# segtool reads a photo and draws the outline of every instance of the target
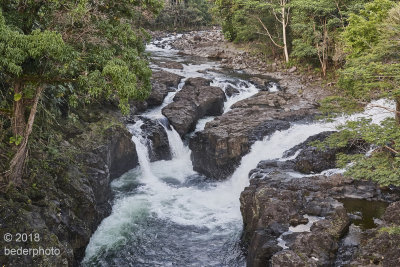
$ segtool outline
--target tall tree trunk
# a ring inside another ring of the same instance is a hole
[[[395,117],[398,124],[400,125],[400,96],[398,97],[396,97],[396,112]]]
[[[286,33],[287,21],[285,7],[285,3],[282,3],[282,32],[283,38],[284,50],[285,60],[287,64],[289,61],[289,57],[287,43],[287,35]]]
[[[322,53],[323,53],[322,60],[322,68],[323,76],[325,77],[326,75],[328,63],[328,33],[327,24],[327,20],[325,17],[324,21],[323,34],[323,40]]]
[[[34,122],[37,110],[38,103],[44,88],[43,86],[39,86],[36,91],[32,107],[31,108],[29,117],[25,129],[23,136],[23,140],[19,146],[17,151],[10,163],[10,169],[8,175],[8,179],[14,183],[18,185],[22,184],[22,177],[26,158],[27,152],[27,146],[29,137],[32,132]]]
[[[15,137],[24,135],[25,125],[25,116],[24,114],[25,110],[24,101],[22,97],[19,101],[14,101],[13,106],[12,124],[12,128],[13,134]],[[23,84],[19,81],[17,81],[14,85],[14,95],[22,94],[23,88]]]

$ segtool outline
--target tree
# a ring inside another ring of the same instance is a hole
[[[119,1],[92,1],[86,0],[72,1],[41,1],[3,0],[0,5],[0,75],[13,92],[14,98],[6,105],[11,106],[11,117],[15,144],[17,145],[17,150],[10,163],[10,167],[7,177],[16,184],[21,184],[29,137],[32,131],[39,100],[44,90],[49,90],[55,86],[73,86],[73,91],[69,98],[72,105],[99,99],[115,98],[119,103],[121,110],[126,113],[129,108],[128,99],[143,99],[148,96],[151,88],[150,81],[151,72],[144,56],[144,32],[134,27],[133,23],[136,13],[146,11],[156,12],[162,6],[156,0],[138,1],[123,0]],[[28,110],[29,116],[24,116]]]
[[[370,179],[384,185],[400,185],[400,46],[400,4],[392,1],[382,0],[376,0],[365,5],[365,9],[351,15],[348,25],[342,35],[347,51],[347,62],[340,74],[339,84],[344,93],[343,98],[347,104],[351,101],[357,103],[365,104],[371,100],[384,97],[396,101],[396,108],[380,107],[383,112],[394,112],[396,119],[390,118],[377,125],[370,120],[362,120],[349,122],[340,128],[341,131],[328,138],[327,143],[332,147],[344,146],[351,140],[365,140],[374,150],[368,154],[364,153],[353,155],[339,155],[339,161],[342,167],[347,167],[346,174],[356,179]],[[360,35],[356,37],[351,34],[356,32]]]
[[[214,11],[222,18],[222,23],[221,21],[222,28],[222,32],[223,32],[226,39],[230,41],[234,41],[236,38],[237,34],[237,30],[234,28],[233,23],[235,13],[238,9],[237,10],[237,5],[234,0],[215,0],[215,3],[214,3],[216,7]]]
[[[227,0],[218,0],[216,2],[217,8],[223,18],[223,31],[228,40],[243,39],[243,35],[251,36],[256,34],[259,35],[266,36],[268,41],[274,46],[282,50],[286,62],[289,62],[288,40],[287,27],[288,29],[290,11],[289,0],[265,0],[261,1],[257,0],[233,0],[226,4]]]
[[[288,42],[287,39],[287,28],[289,23],[290,11],[289,0],[270,0],[266,2],[257,2],[260,4],[255,5],[256,9],[261,8],[264,6],[268,7],[270,11],[274,16],[277,22],[281,25],[282,33],[282,46],[279,41],[276,41],[274,37],[271,35],[270,31],[267,26],[263,22],[259,15],[255,15],[258,21],[262,26],[266,33],[266,34],[274,45],[282,49],[283,49],[284,57],[286,62],[289,62]]]
[[[340,7],[338,2],[327,0],[317,1],[319,0],[294,0],[293,3],[293,22],[292,27],[294,32],[293,43],[293,55],[299,58],[311,59],[316,57],[320,65],[323,76],[326,76],[329,60],[333,53],[334,33],[337,28],[343,25],[343,21],[339,11]]]
[[[354,98],[358,101],[367,102],[374,98],[383,97],[388,97],[396,100],[397,104],[396,119],[400,122],[400,82],[400,24],[399,3],[395,6],[394,2],[387,0],[377,0],[367,4],[360,14],[353,14],[350,16],[349,23],[342,35],[348,55],[346,64],[340,74],[339,85],[344,89],[346,94]],[[357,38],[352,35],[356,32],[358,33]]]

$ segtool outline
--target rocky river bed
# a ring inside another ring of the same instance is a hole
[[[7,248],[26,248],[51,247],[59,249],[59,256],[11,257],[0,253],[0,265],[12,266],[247,266],[400,266],[400,193],[398,188],[382,187],[367,181],[355,181],[341,174],[345,171],[336,167],[336,153],[373,153],[369,145],[360,140],[339,150],[332,149],[318,150],[311,142],[326,139],[343,121],[366,117],[378,122],[390,116],[377,106],[391,107],[392,103],[383,100],[366,107],[364,112],[323,121],[319,120],[318,101],[330,93],[320,85],[319,77],[301,74],[295,67],[286,69],[276,61],[266,63],[245,50],[224,41],[220,30],[213,30],[178,34],[159,34],[147,47],[153,72],[151,96],[145,101],[132,101],[131,115],[124,117],[112,103],[93,104],[77,111],[75,124],[63,119],[55,130],[60,141],[49,153],[58,161],[47,165],[40,162],[42,155],[32,155],[32,159],[38,159],[39,169],[29,171],[36,176],[26,181],[27,188],[8,188],[0,197],[0,236],[10,233],[39,233],[40,241],[33,243],[7,242]]]
[[[351,266],[364,266],[368,265],[395,266],[399,264],[399,235],[388,230],[400,224],[400,195],[396,188],[382,188],[368,181],[354,181],[341,175],[344,171],[336,168],[336,152],[357,153],[369,151],[368,144],[350,145],[340,151],[329,149],[321,151],[312,146],[312,141],[323,140],[334,131],[335,127],[346,120],[367,117],[379,121],[389,116],[377,108],[366,107],[365,112],[327,122],[315,120],[319,100],[330,93],[309,84],[308,78],[297,74],[295,69],[279,72],[274,64],[266,65],[225,42],[219,30],[162,36],[154,40],[147,48],[152,59],[153,79],[153,91],[148,101],[135,103],[130,116],[125,119],[133,141],[139,166],[113,181],[111,185],[114,196],[112,212],[98,227],[86,249],[82,266]],[[380,105],[392,105],[381,100]]]

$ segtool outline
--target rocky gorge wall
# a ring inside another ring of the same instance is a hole
[[[241,194],[240,201],[244,225],[243,242],[248,249],[247,266],[368,266],[371,262],[380,266],[395,266],[399,259],[395,256],[398,251],[398,234],[389,233],[390,227],[398,227],[399,223],[398,217],[400,196],[398,190],[380,187],[376,184],[368,181],[355,181],[340,174],[328,175],[318,175],[294,178],[290,173],[296,171],[305,174],[315,173],[334,168],[337,151],[327,149],[322,151],[312,146],[312,141],[325,139],[332,132],[324,132],[310,138],[303,143],[287,151],[286,155],[293,155],[298,149],[302,149],[295,159],[284,161],[262,161],[249,173],[250,184]],[[359,146],[350,145],[340,152],[346,153],[355,153]],[[355,224],[369,220],[369,226],[354,226]],[[352,209],[353,202],[359,203],[357,211]],[[355,230],[358,236],[352,236]]]
[[[29,166],[36,166],[34,170],[28,170],[29,177],[24,179],[25,183],[23,188],[8,187],[0,196],[0,235],[22,233],[31,234],[39,234],[40,240],[32,242],[14,242],[6,243],[7,248],[50,248],[59,249],[60,254],[55,256],[5,256],[2,250],[0,258],[1,266],[78,266],[84,255],[86,247],[93,233],[102,220],[111,214],[111,203],[113,198],[110,183],[124,173],[138,166],[138,158],[132,136],[124,124],[130,121],[130,117],[123,117],[114,106],[107,104],[100,106],[90,106],[82,110],[77,110],[77,121],[73,123],[67,121],[61,124],[54,132],[63,140],[56,144],[56,155],[45,156],[39,153],[30,155],[30,160],[34,162]],[[148,106],[160,105],[172,87],[176,88],[181,78],[177,75],[161,71],[154,73],[152,79],[153,89],[150,97],[145,101],[132,103],[132,116],[138,112],[146,110]],[[153,148],[152,160],[167,159],[171,157],[165,130],[161,125],[148,122],[144,127]]]
[[[6,244],[8,248],[49,248],[59,249],[60,255],[49,256],[43,255],[34,257],[30,256],[6,256],[2,253],[0,260],[3,266],[77,266],[84,253],[86,247],[92,234],[96,229],[101,220],[110,214],[112,194],[110,182],[125,172],[137,166],[138,161],[134,144],[131,139],[131,135],[115,114],[109,114],[95,120],[97,122],[82,122],[84,126],[81,131],[72,134],[70,129],[66,130],[69,134],[59,147],[61,153],[65,154],[63,162],[55,162],[48,170],[40,169],[33,175],[25,180],[27,187],[20,189],[10,187],[0,198],[1,237],[6,233],[17,234],[15,233],[38,234],[40,240],[24,242],[13,241]]]

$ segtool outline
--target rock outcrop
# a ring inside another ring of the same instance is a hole
[[[149,107],[161,105],[164,99],[168,93],[176,90],[182,78],[182,76],[165,71],[153,71],[152,78],[152,91],[149,97],[146,101]]]
[[[398,201],[400,196],[396,191],[389,189],[383,189],[371,181],[355,181],[340,174],[335,174],[331,176],[319,175],[300,178],[292,175],[295,171],[303,171],[304,162],[313,168],[307,168],[306,174],[311,170],[318,172],[335,167],[334,156],[338,151],[329,149],[319,150],[312,146],[312,142],[318,140],[322,141],[334,132],[323,132],[309,138],[304,142],[285,152],[283,156],[293,156],[300,148],[305,154],[300,154],[293,160],[282,161],[272,160],[261,161],[249,174],[251,184],[242,192],[240,197],[241,209],[244,224],[243,241],[248,248],[247,266],[251,267],[264,266],[340,266],[345,262],[351,266],[365,266],[370,264],[371,254],[375,262],[389,267],[398,260],[399,246],[391,247],[399,243],[396,239],[400,233],[390,234],[390,227],[399,226],[400,218],[396,212],[400,210],[400,202],[393,203],[387,208],[382,220],[377,220],[382,214],[371,215],[378,208],[385,208],[387,203]],[[360,140],[356,147],[353,142],[339,151],[345,153],[361,153],[368,145]],[[353,221],[352,229],[362,236],[362,241],[345,241],[344,237],[348,232],[348,228]],[[354,223],[367,223],[368,218],[362,216],[373,216],[369,219],[378,221],[372,223],[376,228],[363,231]],[[354,204],[364,201],[360,206],[371,205],[376,208],[365,210],[366,214],[354,210]]]
[[[223,114],[225,95],[222,88],[210,86],[211,81],[203,78],[191,78],[186,80],[185,84],[181,90],[174,97],[174,102],[168,105],[162,110],[162,114],[167,117],[170,123],[182,137],[194,129],[196,124],[199,119],[205,116],[215,116]]]
[[[133,101],[129,104],[131,104],[131,115],[135,115],[146,110],[147,108],[160,105],[163,103],[164,99],[168,94],[168,93],[176,90],[182,78],[181,76],[165,71],[153,71],[152,78],[151,77],[152,90],[150,96],[144,101]]]
[[[79,261],[83,258],[85,250],[91,236],[101,221],[111,213],[110,201],[112,197],[110,182],[123,173],[137,166],[138,162],[135,146],[131,139],[131,135],[123,124],[117,121],[115,117],[104,112],[101,117],[89,123],[81,121],[74,124],[80,126],[79,130],[73,131],[67,123],[59,133],[64,139],[53,153],[50,158],[46,158],[44,153],[33,154],[31,159],[39,162],[29,162],[37,169],[29,169],[29,178],[25,178],[26,186],[18,189],[11,186],[4,192],[0,193],[0,208],[1,237],[6,233],[30,233],[39,235],[39,241],[22,243],[12,242],[8,243],[8,248],[38,248],[38,247],[59,249],[60,254],[55,256],[0,256],[0,262],[6,266],[19,266],[23,263],[27,266],[78,266]]]
[[[148,141],[148,148],[150,160],[152,162],[162,160],[168,160],[172,159],[171,151],[169,145],[168,136],[164,127],[160,122],[149,119],[144,117],[139,118],[145,122],[141,127],[144,136]],[[164,122],[167,123],[169,122]]]
[[[350,266],[375,266],[398,266],[400,262],[399,254],[400,256],[400,200],[389,205],[383,216],[381,226],[377,228],[368,230],[362,234],[360,244],[357,252],[353,255],[353,259],[350,263]]]
[[[300,150],[300,152],[294,160],[290,160],[284,163],[289,166],[294,170],[304,174],[319,173],[325,170],[336,168],[337,153],[342,153],[347,154],[366,153],[369,149],[369,144],[362,140],[350,140],[346,147],[338,148],[318,148],[312,145],[312,142],[317,141],[323,141],[334,132],[332,131],[327,131],[310,137],[304,142],[292,148],[284,153],[285,157],[293,156],[296,152]]]
[[[290,122],[302,119],[316,112],[313,103],[308,102],[294,95],[288,94],[282,92],[274,93],[263,91],[247,99],[238,102],[232,106],[232,110],[206,124],[204,131],[197,133],[190,141],[189,145],[192,151],[192,160],[195,170],[208,176],[217,179],[223,179],[229,176],[239,164],[242,157],[249,152],[251,145],[256,141],[279,130],[289,129]]]
[[[329,177],[325,176],[319,176],[303,178],[293,178],[280,168],[270,168],[260,172],[261,168],[252,172],[250,186],[243,191],[240,198],[244,227],[243,239],[248,248],[247,266],[333,266],[341,238],[346,234],[350,223],[350,218],[340,199],[348,197],[354,197],[372,200],[380,200],[385,198],[379,187],[369,182],[355,182],[338,174]],[[359,261],[365,260],[366,255],[371,255],[373,249],[367,245],[359,257]],[[390,253],[380,249],[381,262]],[[294,226],[303,227],[303,230],[296,231]],[[306,227],[308,221],[310,228]],[[373,244],[372,240],[369,244]]]

